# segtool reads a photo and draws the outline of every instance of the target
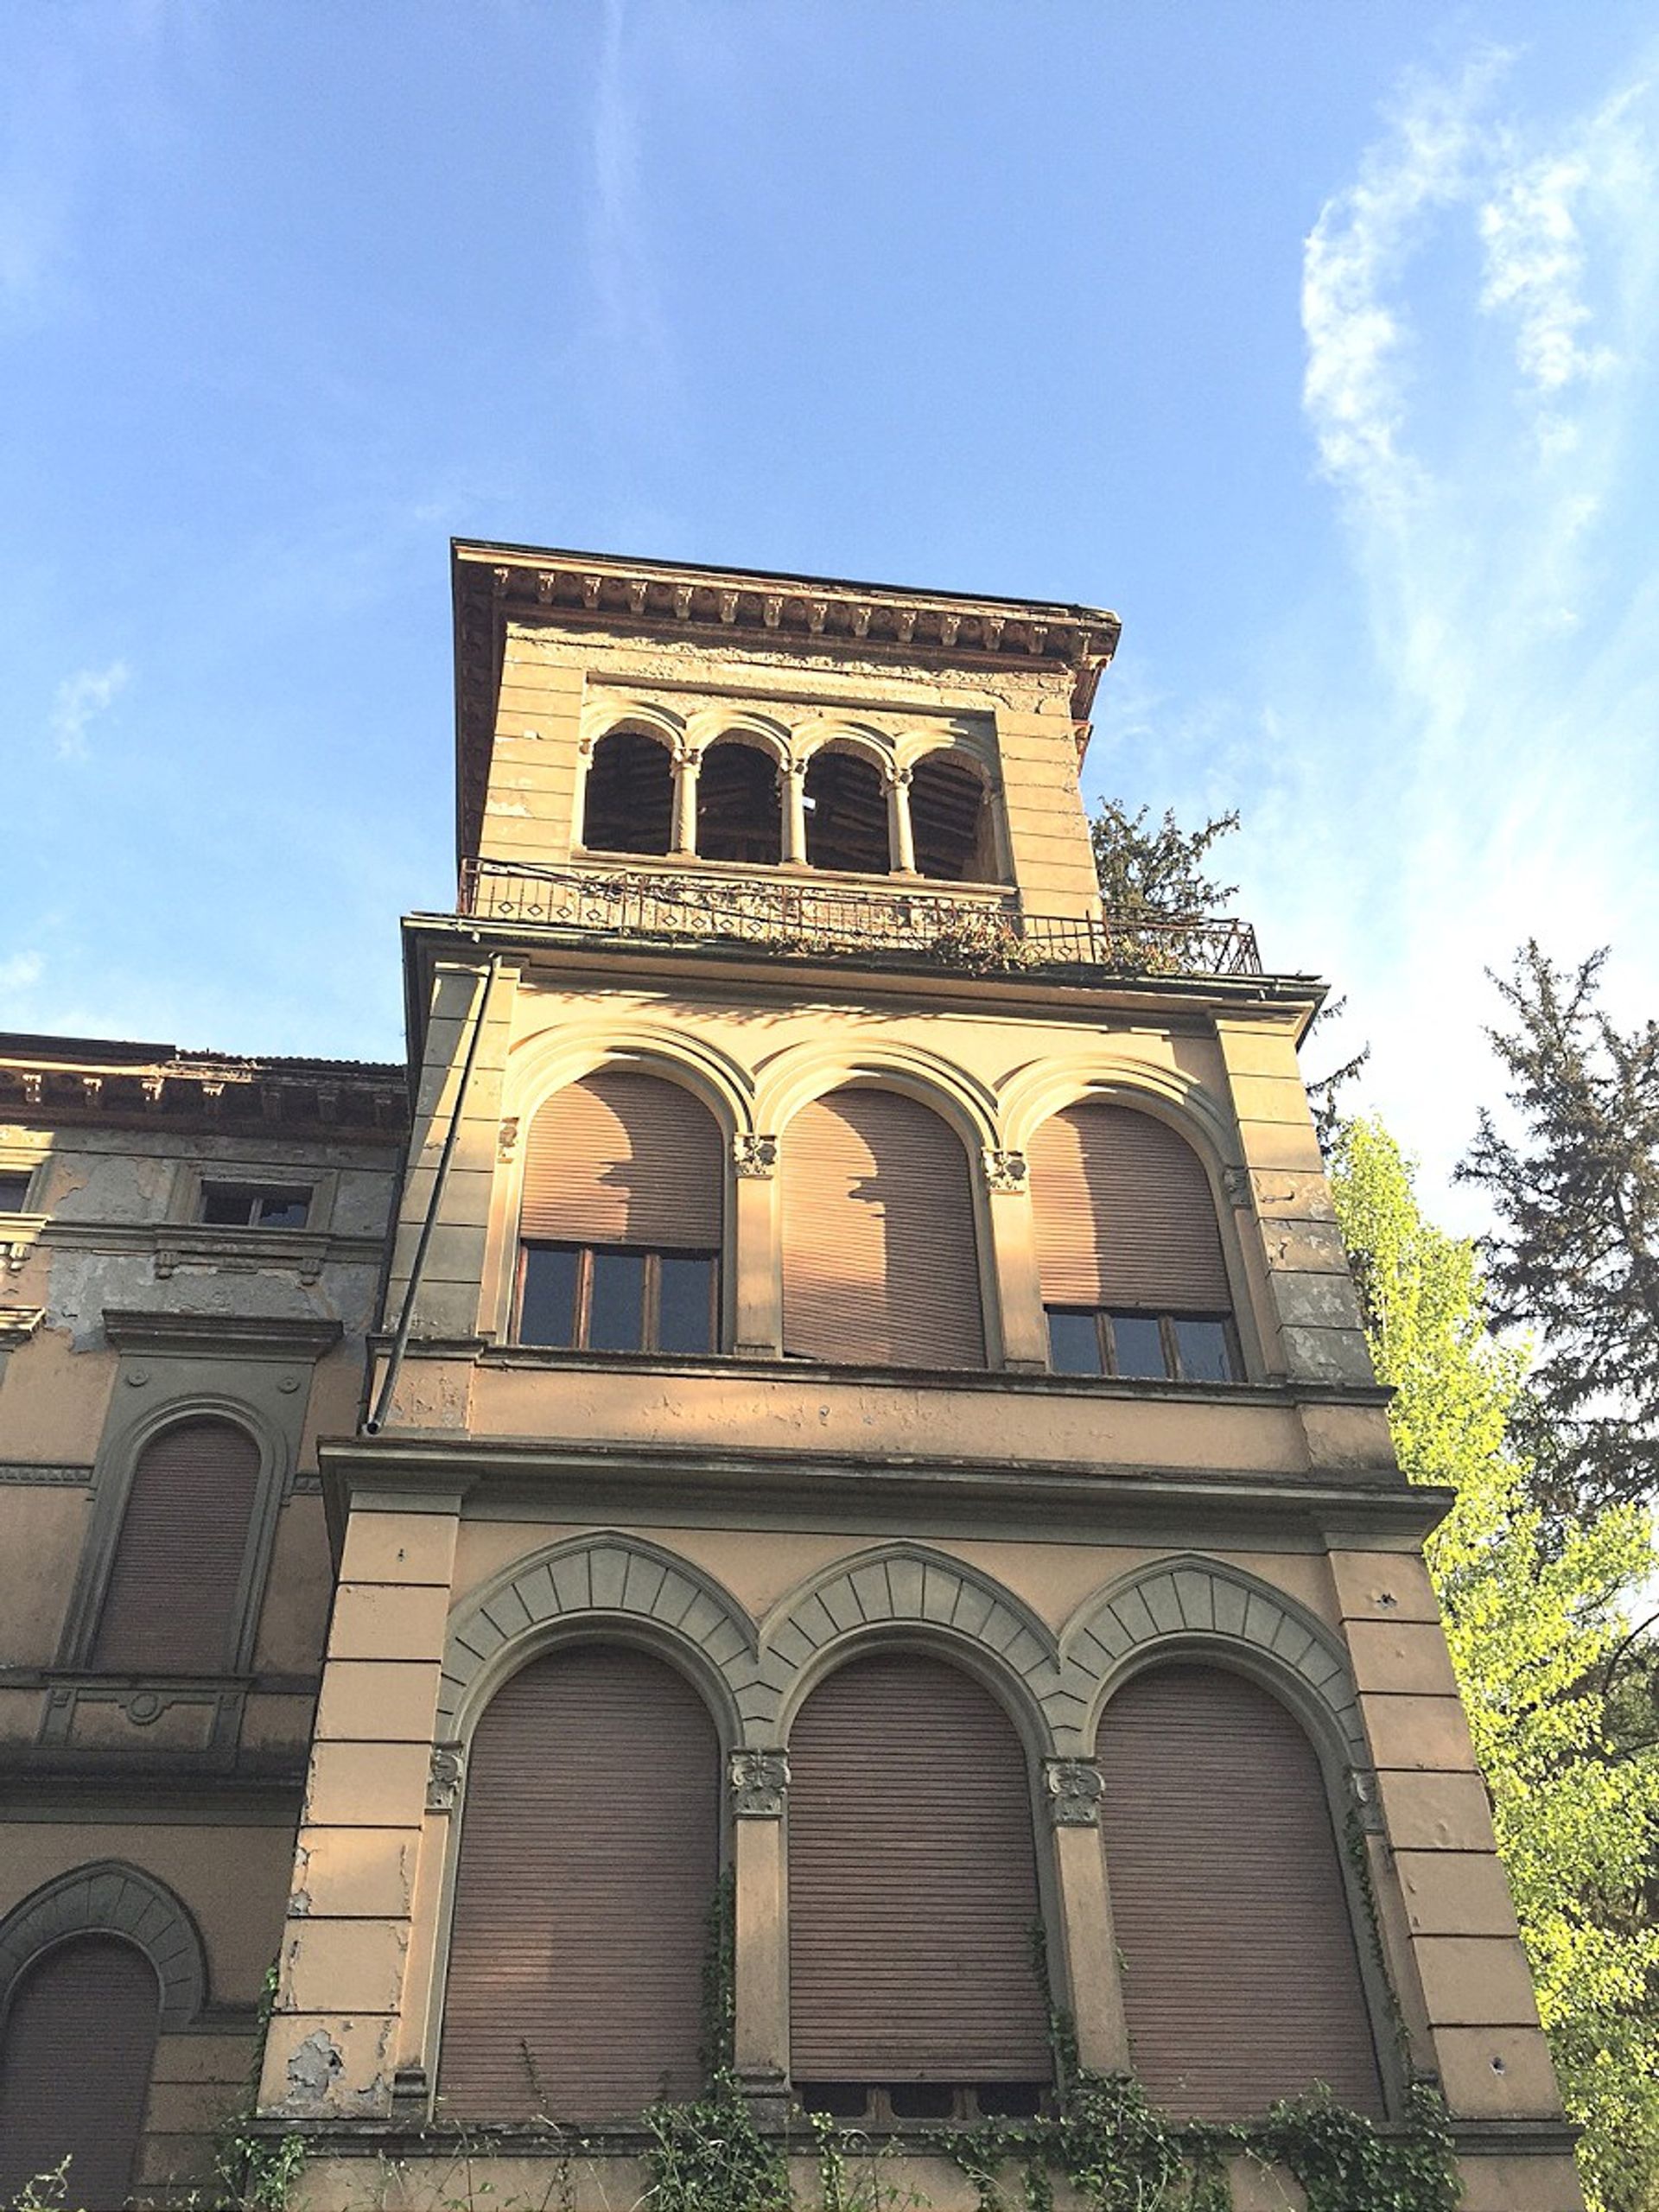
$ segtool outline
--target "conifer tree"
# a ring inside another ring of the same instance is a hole
[[[1508,1074],[1508,1096],[1520,1126],[1508,1136],[1489,1110],[1482,1109],[1475,1144],[1457,1174],[1488,1192],[1497,1225],[1484,1243],[1493,1321],[1531,1331],[1538,1353],[1520,1417],[1541,1500],[1557,1521],[1605,1502],[1659,1497],[1659,1026],[1651,1021],[1623,1034],[1598,1004],[1604,951],[1572,969],[1556,967],[1533,940],[1519,951],[1511,977],[1495,980],[1514,1023],[1488,1033]]]
[[[1148,827],[1148,808],[1143,805],[1132,815],[1121,800],[1103,799],[1089,823],[1096,869],[1104,906],[1109,913],[1128,916],[1141,912],[1190,921],[1214,915],[1236,893],[1237,886],[1223,884],[1206,876],[1203,868],[1211,846],[1239,827],[1236,810],[1211,818],[1198,830],[1185,830],[1167,809],[1160,824]]]

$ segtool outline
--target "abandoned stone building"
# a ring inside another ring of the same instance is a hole
[[[1058,2093],[1051,2002],[1088,2069],[1133,2072],[1175,2114],[1241,2118],[1317,2082],[1389,2129],[1420,2078],[1444,2088],[1471,2212],[1572,2212],[1573,2162],[1421,1548],[1444,1502],[1400,1477],[1336,1231],[1297,1057],[1321,986],[1262,968],[1244,925],[1103,914],[1077,777],[1116,618],[1085,608],[466,543],[454,549],[459,878],[455,910],[404,919],[408,1069],[39,1037],[0,1039],[0,2201],[65,2155],[86,2212],[211,2190],[212,2135],[226,2111],[305,2151],[293,2198],[320,2209],[452,2201],[458,2139],[500,2197],[546,2202],[556,2122],[587,2142],[576,2194],[626,2205],[641,2108],[699,2088],[709,1931],[729,1901],[734,2076],[766,2130],[808,2108],[908,2143],[932,2202],[952,2186],[918,2133],[1043,2110]]]

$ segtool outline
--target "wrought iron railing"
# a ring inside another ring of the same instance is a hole
[[[1255,934],[1249,925],[1232,919],[1181,919],[1140,915],[1093,918],[1030,915],[1010,893],[839,886],[789,878],[734,878],[642,868],[601,870],[469,860],[463,864],[459,911],[470,917],[649,938],[734,942],[801,953],[924,955],[952,966],[988,971],[1046,966],[1086,965],[1128,974],[1243,977],[1262,972]]]

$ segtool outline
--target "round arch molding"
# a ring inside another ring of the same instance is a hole
[[[556,1092],[605,1067],[678,1083],[708,1107],[729,1136],[753,1133],[753,1083],[747,1071],[727,1055],[683,1032],[649,1025],[618,1024],[609,1017],[595,1016],[552,1026],[519,1039],[510,1055],[504,1089],[503,1109],[524,1123]]]
[[[920,1049],[904,1046],[878,1046],[861,1041],[846,1046],[807,1046],[786,1049],[759,1070],[755,1107],[758,1126],[780,1135],[796,1113],[816,1100],[849,1085],[886,1087],[904,1092],[947,1121],[976,1160],[978,1149],[996,1144],[994,1103],[988,1090],[964,1071]]]
[[[1090,1599],[1074,1614],[1061,1639],[1068,1717],[1081,1755],[1091,1756],[1094,1732],[1112,1690],[1155,1656],[1205,1657],[1232,1662],[1282,1695],[1347,1767],[1362,1776],[1370,1772],[1370,1758],[1351,1674],[1338,1643],[1327,1629],[1294,1599],[1243,1571],[1197,1554],[1183,1554],[1144,1567]]]
[[[207,1956],[193,1917],[174,1893],[150,1874],[124,1861],[101,1861],[79,1867],[50,1881],[19,1904],[0,1924],[0,2014],[3,2014],[16,1981],[42,1952],[67,1939],[81,1935],[108,1935],[127,1938],[147,1956],[161,1983],[160,2031],[169,2033],[192,2026],[207,2001]]]
[[[1125,1055],[1111,1053],[1072,1061],[1043,1060],[1024,1065],[1001,1085],[996,1105],[1003,1132],[1001,1141],[1013,1150],[1027,1151],[1039,1127],[1071,1106],[1090,1103],[1111,1104],[1147,1114],[1166,1122],[1220,1173],[1238,1157],[1238,1142],[1230,1113],[1206,1088],[1177,1071]]]
[[[451,1618],[440,1681],[436,1729],[441,1740],[456,1741],[521,1651],[526,1660],[546,1646],[550,1632],[562,1626],[632,1624],[664,1645],[682,1649],[702,1681],[722,1697],[728,1719],[744,1719],[746,1700],[752,1705],[755,1654],[754,1626],[730,1595],[711,1577],[665,1549],[626,1535],[607,1533],[558,1544],[524,1558],[465,1601]]]

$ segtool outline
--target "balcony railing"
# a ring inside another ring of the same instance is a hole
[[[1256,976],[1262,969],[1254,930],[1239,920],[1110,916],[1099,919],[1029,914],[1011,893],[845,887],[783,878],[725,878],[644,869],[590,870],[471,860],[463,864],[459,911],[469,917],[651,939],[732,943],[803,954],[906,954],[984,973],[1053,966],[1088,966],[1126,974],[1224,977]]]

